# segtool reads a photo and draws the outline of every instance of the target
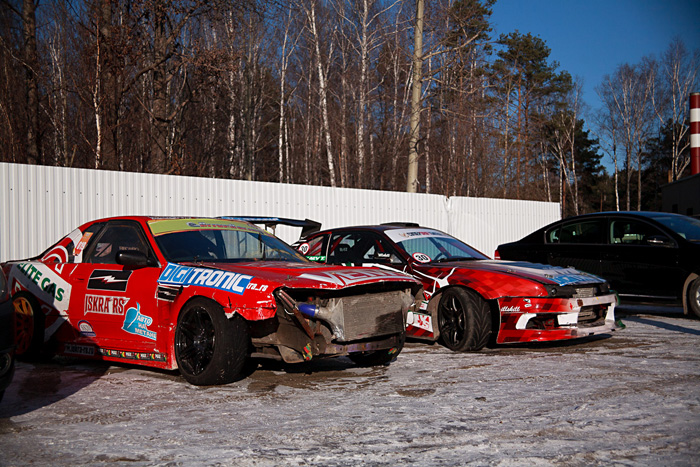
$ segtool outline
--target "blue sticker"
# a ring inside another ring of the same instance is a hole
[[[122,329],[129,333],[145,337],[151,340],[156,340],[157,333],[148,329],[148,327],[152,324],[153,320],[152,318],[140,313],[140,304],[137,303],[137,308],[130,307],[127,311]]]
[[[169,263],[158,279],[159,284],[167,285],[184,286],[192,285],[213,288],[242,295],[246,289],[253,276],[215,269],[190,267]]]

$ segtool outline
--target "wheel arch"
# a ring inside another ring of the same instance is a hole
[[[700,277],[700,274],[697,272],[693,272],[687,277],[683,286],[682,293],[682,299],[683,311],[684,315],[691,315],[688,300],[688,294],[690,286],[694,281]]]

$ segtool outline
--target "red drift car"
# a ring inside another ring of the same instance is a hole
[[[618,328],[614,316],[616,298],[603,279],[574,269],[523,262],[491,261],[484,255],[457,239],[437,230],[420,227],[416,224],[388,224],[377,226],[348,227],[323,231],[309,235],[295,243],[295,247],[310,259],[329,264],[377,266],[385,270],[401,270],[423,281],[425,299],[417,311],[408,312],[407,336],[434,341],[439,339],[445,346],[455,351],[478,350],[485,346],[494,331],[497,343],[514,343],[563,340],[610,332]]]
[[[393,359],[403,346],[407,313],[420,289],[419,282],[401,272],[364,268],[326,267],[309,261],[271,234],[247,222],[220,219],[123,217],[94,221],[81,226],[38,257],[1,265],[7,274],[17,317],[17,355],[28,357],[55,353],[179,370],[186,380],[195,385],[225,384],[241,377],[249,357],[270,357],[293,363],[320,357],[347,355],[359,364],[383,364]]]

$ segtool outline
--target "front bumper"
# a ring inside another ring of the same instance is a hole
[[[612,332],[620,328],[615,319],[616,296],[613,294],[583,298],[515,297],[505,297],[498,300],[501,322],[496,343],[516,343],[554,341],[579,338]]]

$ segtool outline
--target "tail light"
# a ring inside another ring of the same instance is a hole
[[[501,259],[498,249],[496,249],[494,255],[494,259],[499,260]]]

